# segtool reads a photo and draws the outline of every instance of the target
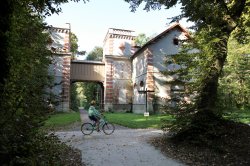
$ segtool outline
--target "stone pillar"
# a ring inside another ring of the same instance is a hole
[[[149,51],[151,50],[146,50],[146,55],[145,53],[146,58],[147,66],[146,64],[147,71],[146,82],[146,86],[147,90],[152,91],[156,90],[155,89],[154,86],[155,88],[154,79],[154,71],[153,60],[153,56],[151,52]],[[146,95],[148,95],[147,100],[147,105],[148,105],[147,109],[149,109],[146,111],[153,111],[153,100],[154,92],[150,92]]]
[[[62,111],[69,111],[70,107],[70,64],[71,56],[65,56],[63,57],[63,61],[62,78]]]
[[[113,104],[112,106],[113,100],[113,62],[114,61],[106,59],[108,60],[106,60],[106,66],[105,64],[106,69],[106,73],[104,89],[104,98],[105,104],[104,108],[106,112],[107,111],[110,109],[113,109]]]

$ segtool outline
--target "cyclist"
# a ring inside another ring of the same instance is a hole
[[[97,131],[100,131],[99,126],[100,121],[101,117],[101,115],[99,111],[94,108],[96,107],[94,107],[96,103],[93,99],[90,104],[90,106],[88,110],[88,113],[89,119],[95,121],[95,123],[97,127]]]

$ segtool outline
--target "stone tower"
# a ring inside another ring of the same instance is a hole
[[[134,31],[121,29],[110,28],[108,31],[104,40],[103,51],[103,60],[105,63],[105,71],[106,75],[104,84],[105,90],[104,94],[105,110],[112,109],[117,111],[122,110],[131,110],[132,95],[131,74],[132,74],[130,57],[134,52],[133,46],[134,46],[135,37]]]

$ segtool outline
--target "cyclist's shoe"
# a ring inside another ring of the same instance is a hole
[[[96,129],[97,132],[100,132],[100,129]]]

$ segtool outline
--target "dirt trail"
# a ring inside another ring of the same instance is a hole
[[[165,157],[162,153],[147,142],[147,140],[153,137],[163,134],[162,130],[148,129],[130,129],[122,127],[118,127],[112,135],[106,135],[102,132],[95,132],[89,136],[85,136],[79,131],[71,131],[55,132],[63,141],[72,146],[82,151],[82,160],[86,165],[91,166],[180,166],[184,165],[172,159]]]

